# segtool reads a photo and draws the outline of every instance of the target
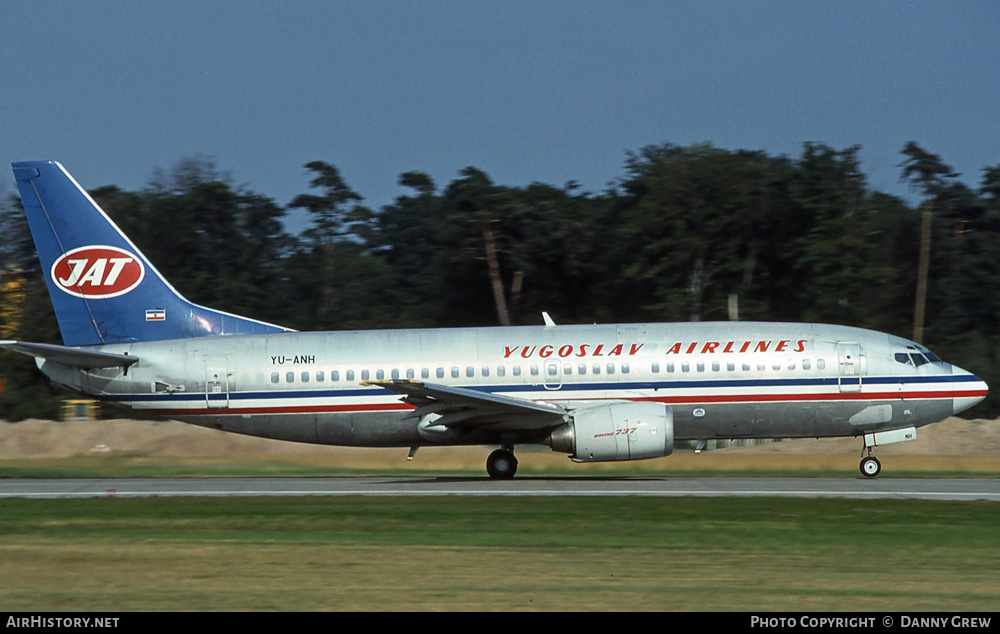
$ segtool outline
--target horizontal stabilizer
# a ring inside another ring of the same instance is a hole
[[[9,341],[0,341],[0,349],[5,349],[38,358],[42,358],[66,366],[87,369],[97,368],[128,367],[138,361],[138,357],[122,354],[95,351],[50,344]]]

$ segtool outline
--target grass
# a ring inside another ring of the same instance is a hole
[[[957,611],[993,610],[1000,601],[1000,541],[995,504],[906,501],[610,498],[486,498],[360,499],[327,498],[175,499],[149,498],[40,501],[0,499],[0,605],[11,611],[60,610],[109,611],[158,610],[492,610],[896,611],[903,610]]]
[[[996,504],[909,501],[629,498],[232,498],[118,498],[75,500],[0,500],[0,606],[11,611],[199,611],[428,610],[497,611],[547,610],[830,611],[992,611],[1000,602],[1000,546]],[[126,432],[116,428],[106,437],[117,453],[0,459],[0,477],[111,477],[407,475],[483,477],[487,448],[426,448],[408,463],[405,450],[353,450],[337,448],[306,454],[235,450],[214,455],[178,457],[124,450]],[[684,451],[662,460],[578,465],[546,449],[519,449],[519,475],[553,477],[759,475],[858,478],[858,450],[799,455],[714,451],[699,455]],[[885,477],[1000,477],[996,456],[896,455],[880,452]]]

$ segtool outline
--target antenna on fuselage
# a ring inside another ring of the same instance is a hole
[[[552,319],[547,312],[543,311],[542,316],[546,327],[553,327],[557,325]]]

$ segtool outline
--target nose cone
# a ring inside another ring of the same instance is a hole
[[[957,414],[968,409],[981,402],[988,395],[988,386],[982,379],[959,367],[953,365],[953,373],[955,377],[953,399],[953,413]]]

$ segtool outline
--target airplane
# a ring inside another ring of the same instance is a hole
[[[557,325],[545,314],[543,326],[303,332],[193,304],[182,297],[58,162],[13,162],[13,170],[61,332],[63,345],[2,340],[0,347],[34,357],[41,372],[56,385],[131,409],[214,429],[274,439],[331,445],[410,448],[410,459],[421,446],[495,445],[486,465],[490,478],[513,478],[517,468],[514,446],[540,443],[579,462],[640,460],[671,455],[679,441],[694,441],[701,450],[709,440],[741,438],[860,437],[863,441],[860,473],[873,478],[882,471],[874,447],[914,439],[918,428],[963,411],[985,399],[989,386],[974,374],[945,362],[920,344],[892,335],[853,327],[806,323],[708,322],[592,325]]]

